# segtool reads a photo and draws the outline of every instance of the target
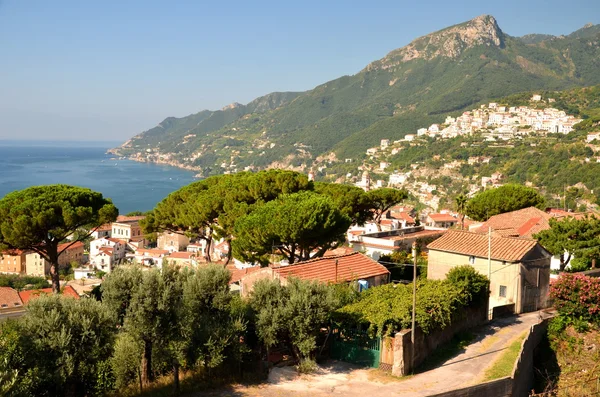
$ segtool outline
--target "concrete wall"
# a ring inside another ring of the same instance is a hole
[[[467,388],[459,389],[428,396],[429,397],[478,397],[482,396],[489,397],[507,397],[512,395],[512,379],[509,377],[502,378],[472,386]]]
[[[456,333],[479,326],[487,322],[488,314],[488,309],[485,304],[481,307],[477,308],[468,308],[457,315],[461,316],[455,318],[452,324],[440,330],[427,334],[423,333],[421,329],[417,328],[415,335],[414,360],[412,360],[411,330],[403,330],[397,333],[394,338],[393,349],[393,353],[392,374],[396,376],[405,376],[412,372],[414,367],[418,367],[435,349],[441,345],[450,341]]]
[[[533,387],[534,379],[534,370],[533,365],[534,355],[534,351],[540,343],[546,334],[549,319],[544,319],[543,321],[531,327],[530,332],[524,340],[522,344],[521,351],[513,369],[512,380],[513,385],[512,392],[512,396],[528,396]]]

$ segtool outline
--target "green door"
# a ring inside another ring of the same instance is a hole
[[[367,367],[378,368],[380,361],[381,338],[377,337],[373,338],[369,337],[366,332],[355,330],[338,330],[334,335],[332,343],[332,358],[356,364]]]

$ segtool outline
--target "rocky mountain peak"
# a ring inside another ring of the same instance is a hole
[[[241,104],[236,102],[234,102],[222,108],[222,110],[234,109],[244,105]]]
[[[386,69],[414,59],[422,59],[429,60],[438,57],[456,58],[465,51],[475,46],[482,45],[500,47],[504,47],[504,34],[499,27],[495,18],[490,15],[481,15],[471,20],[418,38],[406,46],[391,52],[384,58],[369,65],[366,70],[379,69]]]

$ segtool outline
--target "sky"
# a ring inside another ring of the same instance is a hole
[[[154,126],[168,116],[180,117],[206,109],[216,110],[232,102],[246,103],[259,96],[275,91],[304,91],[340,76],[357,73],[369,63],[425,34],[486,14],[493,15],[504,32],[515,37],[530,33],[567,34],[589,23],[600,24],[600,0],[461,1],[433,0],[424,1],[282,0],[275,1],[135,0],[122,1],[0,0],[0,139],[122,141]]]

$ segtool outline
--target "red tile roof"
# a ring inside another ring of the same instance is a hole
[[[154,249],[145,249],[139,248],[141,249],[137,249],[135,253],[138,255],[157,256],[165,255],[169,255],[170,251],[166,250]]]
[[[11,309],[23,306],[22,300],[20,297],[18,292],[14,289],[10,287],[0,287],[0,310],[5,309]]]
[[[28,290],[19,292],[19,295],[22,301],[25,305],[32,299],[36,298],[43,294],[52,294],[52,288],[43,288],[45,289]],[[61,289],[61,295],[72,297],[77,299],[81,298],[79,296],[72,286],[68,285]]]
[[[196,256],[195,253],[191,252],[172,252],[168,257],[168,258],[177,259],[191,259],[191,258]]]
[[[140,216],[131,216],[119,215],[117,218],[116,222],[127,222],[138,221],[145,218],[145,216],[144,215]]]
[[[488,233],[488,228],[491,228],[493,233],[504,236],[521,237],[532,238],[536,233],[550,228],[549,220],[553,216],[534,207],[529,207],[523,209],[493,216],[488,219],[480,228],[473,230],[478,233]]]
[[[431,243],[426,247],[430,250],[448,252],[471,256],[488,258],[488,235],[464,231],[450,230],[441,237]],[[520,260],[538,244],[536,240],[530,239],[492,236],[491,241],[491,258],[496,260],[516,262]]]
[[[356,252],[349,254],[319,258],[291,265],[273,268],[274,272],[278,274],[283,278],[294,277],[306,280],[313,280],[327,283],[344,282],[349,282],[354,280],[389,274],[389,272],[385,267],[362,253]],[[336,261],[337,263],[337,276],[336,273]]]
[[[76,241],[78,242],[69,242],[61,244],[59,244],[57,248],[58,250],[58,252],[60,252],[66,249],[67,250],[72,250],[82,248],[84,247],[84,244],[80,241]]]
[[[244,269],[240,269],[236,268],[235,267],[231,268],[228,267],[231,273],[231,275],[230,284],[238,282],[242,279],[241,278],[248,274],[255,272],[261,269],[261,267],[259,266],[252,266],[254,267],[249,267]]]
[[[105,239],[107,240],[115,243],[126,244],[128,243],[124,240],[112,237],[108,238]]]
[[[429,214],[429,218],[436,222],[456,222],[459,220],[453,216],[449,214],[435,213]]]
[[[391,215],[394,218],[399,220],[404,221],[408,224],[414,224],[415,222],[414,218],[410,216],[411,215],[407,212],[392,212]]]

